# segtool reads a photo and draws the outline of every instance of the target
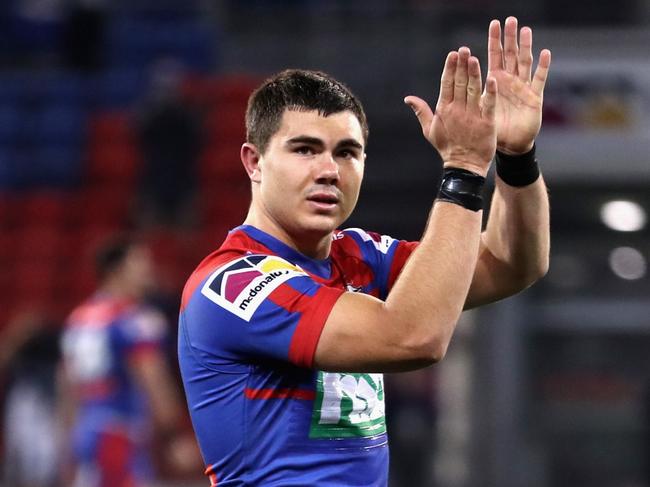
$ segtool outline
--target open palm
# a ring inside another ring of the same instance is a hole
[[[457,51],[450,52],[446,60],[442,76],[439,98],[434,112],[424,100],[415,96],[406,96],[405,101],[414,111],[421,125],[423,135],[438,151],[445,166],[465,169],[485,176],[496,149],[496,138],[495,109],[497,94],[497,88],[495,80],[488,76],[485,91],[482,90],[480,66],[477,58],[471,55],[469,48],[464,46]]]
[[[542,50],[535,73],[531,77],[533,60],[532,51],[532,30],[528,27],[522,27],[517,43],[517,18],[509,17],[504,24],[504,44],[501,43],[501,26],[499,21],[493,19],[489,28],[488,51],[488,75],[497,79],[498,93],[496,112],[497,136],[497,147],[499,151],[509,154],[521,154],[530,150],[541,127],[542,115],[543,93],[551,59],[550,50]]]

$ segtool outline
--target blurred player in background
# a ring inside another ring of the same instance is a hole
[[[62,340],[64,361],[63,374],[64,398],[71,403],[62,409],[74,412],[67,422],[71,424],[71,454],[74,466],[71,474],[74,487],[140,487],[149,485],[154,475],[150,453],[153,438],[159,439],[164,452],[164,460],[177,469],[185,470],[197,465],[198,452],[191,436],[184,433],[182,408],[173,378],[166,362],[163,346],[167,331],[167,322],[160,312],[144,304],[143,300],[155,283],[153,260],[148,248],[129,239],[117,239],[103,247],[97,254],[96,265],[101,285],[96,293],[73,311],[68,320]]]
[[[489,303],[521,291],[545,274],[548,265],[549,239],[547,192],[534,156],[534,142],[541,125],[543,91],[550,62],[550,51],[542,51],[537,69],[532,73],[532,31],[511,17],[506,20],[503,46],[500,22],[492,21],[489,31],[489,69],[484,92],[479,63],[466,46],[447,55],[435,114],[424,100],[411,96],[404,100],[414,110],[426,139],[439,151],[444,164],[442,184],[420,243],[405,242],[355,229],[338,230],[356,204],[363,175],[368,128],[362,105],[346,87],[324,73],[296,70],[284,71],[266,81],[250,98],[246,117],[247,137],[240,157],[252,183],[252,202],[245,224],[231,231],[222,247],[203,261],[185,286],[180,318],[179,359],[193,422],[213,486],[273,485],[278,486],[382,486],[388,483],[388,454],[382,372],[411,370],[425,367],[443,358],[462,309]],[[489,223],[482,233],[483,185],[497,148],[497,176]]]
[[[56,372],[60,357],[59,343],[61,327],[59,322],[51,319],[45,311],[38,311],[35,306],[27,310],[17,313],[0,332],[0,376],[3,380],[4,407],[3,436],[4,470],[3,479],[8,487],[50,487],[58,484],[60,453],[62,441],[56,408]]]

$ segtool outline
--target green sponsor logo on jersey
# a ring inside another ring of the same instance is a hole
[[[335,438],[364,437],[378,435],[386,432],[383,380],[383,374],[318,372],[315,401],[310,432],[310,438]]]

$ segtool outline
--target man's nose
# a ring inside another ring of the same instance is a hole
[[[332,184],[339,180],[339,165],[330,152],[323,152],[318,162],[317,171],[317,181],[323,183]]]

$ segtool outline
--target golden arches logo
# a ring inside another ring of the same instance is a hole
[[[260,263],[260,268],[262,272],[267,273],[278,270],[288,270],[301,273],[305,273],[300,267],[293,265],[286,261],[278,259],[269,258]]]

